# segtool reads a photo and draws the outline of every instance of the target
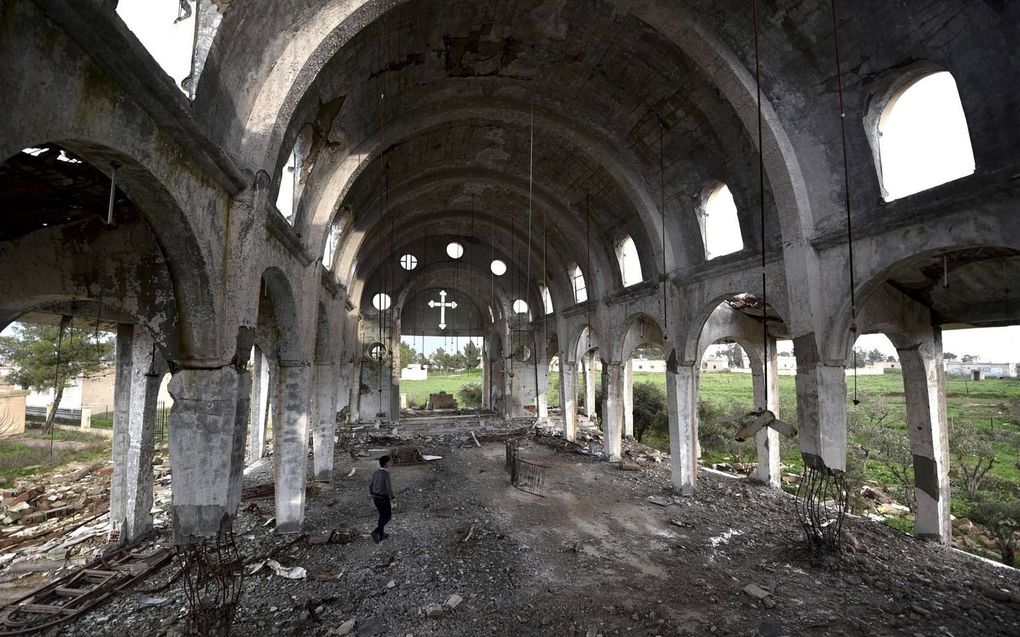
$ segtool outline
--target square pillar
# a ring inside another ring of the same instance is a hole
[[[535,368],[536,384],[536,403],[537,417],[540,419],[548,419],[548,396],[549,374],[549,365],[548,361],[540,361],[536,360]]]
[[[214,369],[184,369],[174,374],[168,389],[174,400],[169,416],[169,447],[171,464],[173,468],[172,503],[175,543],[179,545],[191,545],[215,538],[223,531],[230,528],[240,500],[249,407],[250,373],[230,367]]]
[[[254,351],[254,363],[252,375],[252,390],[249,420],[249,430],[246,461],[249,465],[259,460],[265,456],[266,439],[266,430],[269,400],[270,378],[269,364],[261,350],[255,346]]]
[[[603,427],[604,443],[604,453],[610,462],[619,462],[622,457],[623,398],[623,364],[615,363],[603,363],[603,376],[606,389],[604,401],[604,423]]]
[[[488,358],[487,351],[483,349],[482,358],[482,392],[481,405],[482,409],[492,409],[491,389],[492,375],[492,365]],[[483,339],[483,343],[487,342],[487,339]]]
[[[779,433],[770,426],[757,431],[756,438],[758,466],[750,478],[777,488],[781,487],[780,464],[780,448]],[[755,409],[768,409],[780,419],[779,401],[778,361],[776,355],[776,341],[770,337],[763,362],[768,371],[768,389],[766,401],[765,381],[762,366],[755,366],[752,371]]]
[[[623,427],[623,437],[630,439],[634,438],[633,390],[633,367],[632,360],[628,359],[622,366],[622,405]]]
[[[315,421],[313,429],[313,475],[315,480],[329,482],[332,478],[335,440],[337,395],[335,389],[333,364],[316,364],[315,369],[315,383],[316,387],[315,404]]]
[[[153,477],[152,464],[154,450],[154,438],[156,406],[164,362],[155,350],[152,337],[140,327],[127,324],[119,324],[117,333],[113,437],[113,457],[114,471],[111,484],[110,516],[111,524],[120,529],[121,542],[131,544],[152,530]]]
[[[312,367],[309,363],[281,362],[279,366],[279,378],[276,384],[273,425],[275,495],[276,511],[276,533],[287,534],[300,532],[303,520],[308,451],[312,373]]]
[[[948,436],[942,356],[941,330],[932,327],[929,332],[919,335],[915,348],[897,349],[902,366],[906,406],[906,419],[915,476],[916,522],[917,536],[947,545],[951,544],[952,532],[950,517],[950,494]]]
[[[674,351],[667,364],[666,386],[669,427],[671,475],[674,494],[690,496],[695,492],[697,472],[697,402],[698,398],[697,385],[697,367],[693,364],[682,365],[677,363]]]
[[[575,363],[566,361],[561,354],[560,363],[560,386],[559,391],[561,408],[564,424],[564,435],[567,440],[572,441],[576,440],[577,428],[577,404],[576,373],[577,367]]]
[[[594,352],[588,352],[583,356],[584,364],[585,390],[584,399],[585,413],[590,419],[594,418],[596,413],[594,377],[595,357]]]
[[[797,371],[796,380],[799,430],[798,438],[805,465],[819,469],[826,469],[842,472],[846,470],[847,409],[845,366],[841,363],[831,363],[818,360],[813,333],[794,340],[794,348],[797,359]]]

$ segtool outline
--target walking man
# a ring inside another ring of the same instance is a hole
[[[389,456],[384,455],[379,460],[380,468],[373,473],[370,484],[370,494],[379,513],[378,525],[371,535],[374,542],[378,543],[388,537],[384,530],[386,525],[391,520],[391,504],[395,498],[388,469],[391,461]]]

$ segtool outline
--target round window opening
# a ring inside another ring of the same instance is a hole
[[[517,314],[524,314],[528,312],[528,305],[523,299],[515,300],[512,307],[514,312]]]
[[[390,296],[384,293],[379,293],[374,296],[372,302],[374,307],[378,310],[383,311],[389,309],[391,304],[391,300]]]
[[[381,361],[385,358],[386,354],[386,350],[383,344],[377,343],[371,346],[369,353],[370,358],[374,361]]]
[[[490,267],[491,272],[496,276],[501,276],[505,274],[507,270],[507,266],[505,262],[501,260],[497,259],[491,262]]]
[[[452,242],[448,244],[446,251],[449,257],[453,259],[458,259],[462,257],[464,253],[464,249],[461,243],[456,242]]]
[[[416,268],[418,264],[418,260],[414,255],[410,254],[404,254],[400,259],[400,264],[402,268],[408,271],[412,270]]]

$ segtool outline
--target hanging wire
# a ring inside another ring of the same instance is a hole
[[[534,101],[532,97],[530,120],[529,176],[528,205],[528,235],[527,248],[525,289],[523,297],[525,300],[530,299],[531,267],[532,228],[533,222],[533,187],[534,165]]]
[[[835,60],[835,69],[839,107],[844,186],[844,197],[847,232],[847,241],[849,268],[849,289],[851,305],[851,321],[850,330],[856,346],[857,332],[857,325],[856,321],[857,313],[855,291],[855,265],[853,245],[853,232],[851,208],[850,180],[848,166],[848,154],[846,136],[846,115],[841,68],[841,57],[838,34],[837,1],[831,0],[833,44]],[[858,362],[856,347],[852,347],[853,357],[853,405],[859,405],[858,392],[858,376],[857,372]]]
[[[754,34],[755,56],[755,75],[757,102],[757,126],[758,150],[760,229],[761,241],[760,249],[761,253],[761,276],[762,296],[763,380],[764,386],[762,412],[768,409],[769,399],[768,356],[769,352],[768,325],[767,284],[766,269],[766,247],[765,178],[763,152],[763,125],[762,98],[760,72],[760,35],[759,0],[754,0]]]
[[[662,334],[664,341],[668,341],[668,284],[669,280],[666,263],[666,203],[664,169],[664,130],[665,124],[660,116],[659,121],[659,155],[660,189],[660,208],[662,220],[661,238],[662,242],[662,271],[661,280],[663,303],[663,311]]]
[[[588,332],[587,337],[588,345],[590,348],[592,331],[592,308],[590,288],[590,284],[593,279],[592,269],[591,246],[591,225],[590,202],[590,194],[586,193],[585,197],[586,207],[586,231],[587,271],[582,277],[586,274],[589,278],[585,279],[586,301],[588,308],[587,314],[588,320]]]

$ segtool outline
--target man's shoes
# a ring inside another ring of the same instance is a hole
[[[374,530],[371,532],[371,536],[374,542],[374,543],[378,544],[384,536],[380,536],[379,532]]]

